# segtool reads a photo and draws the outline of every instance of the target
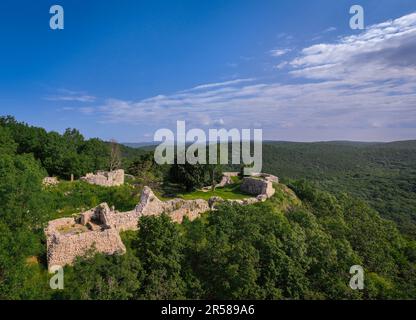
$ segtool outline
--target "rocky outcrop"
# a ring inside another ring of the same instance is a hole
[[[80,178],[81,181],[84,181],[88,183],[107,187],[118,186],[123,185],[124,183],[125,174],[123,168],[118,170],[108,172],[104,171],[99,171],[95,174],[91,173],[86,174],[86,176]]]

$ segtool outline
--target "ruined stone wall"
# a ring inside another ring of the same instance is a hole
[[[158,199],[149,187],[145,187],[142,193],[141,201],[137,207],[133,210],[128,212],[119,212],[112,209],[105,203],[80,214],[80,216],[75,218],[65,218],[54,220],[49,222],[48,226],[45,230],[45,234],[47,239],[48,263],[49,268],[55,265],[63,266],[73,263],[76,257],[85,255],[88,250],[93,248],[98,252],[111,255],[116,253],[120,254],[124,253],[126,249],[119,235],[119,231],[138,230],[138,221],[141,216],[158,215],[165,213],[169,215],[174,222],[181,223],[186,215],[191,220],[195,219],[202,213],[210,210],[207,200],[189,200],[175,199],[164,202]]]
[[[202,213],[210,210],[208,202],[202,199],[192,200],[174,199],[166,201],[162,201],[157,198],[149,187],[144,187],[142,194],[141,200],[140,204],[136,207],[136,211],[138,212],[140,216],[145,215],[158,215],[165,213],[171,217],[173,221],[180,223],[186,215],[190,220],[194,220],[196,218]]]
[[[265,181],[269,181],[273,183],[279,183],[279,178],[276,176],[270,174],[264,173],[255,173],[251,174],[252,177],[256,177],[264,179]]]
[[[139,213],[135,210],[127,212],[119,212],[115,211],[110,213],[106,215],[106,221],[109,226],[120,232],[125,231],[133,230],[137,230],[138,229],[138,225]]]
[[[89,250],[93,248],[98,252],[111,255],[116,254],[122,254],[126,252],[126,248],[122,242],[118,231],[114,229],[109,229],[94,231],[86,231],[80,230],[78,233],[76,227],[76,222],[74,218],[64,218],[51,221],[45,231],[45,234],[47,238],[47,258],[49,270],[53,266],[64,266],[73,263],[77,257],[85,255]],[[61,231],[72,227],[74,231],[67,234]]]
[[[243,179],[243,182],[241,186],[241,190],[246,193],[250,194],[255,195],[258,197],[267,198],[265,199],[269,198],[274,195],[275,191],[272,181],[270,181],[254,177],[247,177]]]
[[[225,186],[233,183],[232,178],[233,177],[237,177],[239,174],[239,172],[223,172],[223,175],[221,181],[215,186],[218,187],[223,187]]]
[[[124,183],[125,174],[123,169],[113,171],[109,172],[103,171],[99,171],[95,174],[91,173],[86,174],[86,176],[80,178],[80,180],[85,181],[88,183],[107,187],[118,186],[123,185]]]
[[[111,213],[112,211],[109,207],[107,203],[102,203],[96,207],[89,210],[80,214],[79,223],[83,225],[87,225],[91,222],[106,226],[106,227],[110,227],[110,226],[107,220],[107,215]]]
[[[181,223],[185,217],[194,220],[203,213],[213,209],[215,204],[225,201],[218,197],[213,197],[208,201],[200,199],[192,200],[175,199],[164,201],[159,200],[149,187],[144,187],[140,202],[133,211],[119,212],[110,207],[105,203],[87,211],[74,218],[64,218],[50,221],[45,231],[47,242],[47,256],[49,269],[55,265],[63,266],[73,263],[76,257],[85,255],[89,249],[94,249],[98,252],[106,254],[123,254],[126,250],[118,232],[138,229],[138,221],[141,216],[159,215],[165,212],[174,222]],[[244,178],[241,188],[243,192],[257,196],[241,200],[227,200],[231,202],[246,205],[265,200],[273,195],[275,191],[273,185],[274,176],[270,179],[263,177],[252,177]]]
[[[239,172],[223,172],[223,175],[219,183],[215,185],[215,189],[216,188],[224,187],[228,185],[233,184],[232,177],[237,177],[239,174]],[[207,192],[211,190],[212,188],[212,186],[207,186],[203,188],[202,187],[202,191]]]
[[[46,186],[51,186],[59,184],[59,181],[57,177],[45,177],[42,182],[43,185]]]

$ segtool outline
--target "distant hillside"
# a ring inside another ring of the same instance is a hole
[[[306,179],[314,182],[325,189],[333,193],[346,192],[366,200],[385,217],[395,221],[404,232],[415,237],[416,231],[416,140],[385,143],[336,142],[301,143],[279,142],[265,142],[263,148],[263,171],[278,175],[283,181],[293,179]]]
[[[154,143],[150,142],[141,142],[139,143],[121,143],[122,145],[132,148],[140,148],[151,147],[155,145]]]
[[[318,142],[309,143],[265,141],[263,145],[263,171],[277,175],[285,182],[294,179],[304,179],[313,182],[322,188],[332,193],[346,192],[365,200],[384,217],[396,222],[401,230],[416,239],[416,140],[385,143],[377,142],[362,142],[340,141]],[[155,146],[147,146],[138,149],[144,151],[152,151]],[[230,166],[227,170],[236,170],[239,168]]]
[[[384,217],[395,221],[404,233],[416,239],[416,140],[385,143],[370,143],[341,141],[308,143],[282,142],[266,141],[263,146],[263,171],[277,175],[285,182],[294,179],[305,179],[313,182],[322,188],[332,193],[346,192],[365,200]],[[85,173],[108,168],[109,150],[108,142],[97,139],[86,140],[78,130],[67,129],[63,135],[18,122],[12,117],[0,117],[0,126],[6,136],[14,141],[6,146],[18,154],[32,154],[35,158],[49,174],[68,179],[73,173],[77,178]],[[144,153],[152,151],[156,145],[149,145],[129,143],[120,147],[123,158],[123,167],[126,169]],[[230,166],[226,170],[237,169]]]
[[[72,174],[77,178],[89,172],[109,169],[110,147],[110,143],[97,138],[87,139],[76,129],[68,129],[62,134],[52,131],[49,132],[42,128],[19,122],[13,116],[0,116],[0,133],[8,137],[8,142],[3,144],[8,149],[15,150],[17,154],[33,154],[34,158],[40,162],[49,175],[55,175],[62,178],[69,179]],[[141,155],[145,153],[145,150],[120,145],[120,149],[122,157],[122,167],[127,168],[131,162],[137,160]],[[0,152],[1,150],[3,146],[0,146]]]
[[[247,206],[223,204],[213,214],[207,213],[192,221],[186,220],[180,225],[174,224],[167,215],[140,217],[138,232],[126,232],[121,235],[127,249],[127,254],[110,256],[97,254],[75,260],[74,266],[65,268],[65,290],[50,290],[44,229],[50,218],[67,217],[96,206],[104,201],[122,211],[136,207],[144,183],[159,181],[164,185],[171,182],[163,177],[162,168],[154,164],[151,152],[142,156],[151,147],[137,148],[121,147],[124,167],[136,176],[129,185],[107,188],[79,182],[62,182],[55,186],[43,186],[42,181],[46,174],[54,174],[62,178],[108,167],[110,143],[97,139],[85,139],[79,131],[70,128],[61,134],[19,123],[13,117],[0,117],[0,299],[59,299],[140,299],[221,299],[225,300],[242,299],[412,299],[416,298],[415,275],[416,240],[404,237],[392,222],[384,220],[365,202],[348,195],[334,196],[321,188],[334,192],[346,191],[365,199],[385,216],[395,220],[408,236],[415,236],[415,162],[414,142],[360,145],[340,142],[303,144],[268,142],[264,144],[264,171],[278,174],[287,185],[277,185],[275,195],[267,201]],[[348,287],[350,266],[359,264],[365,268],[365,287],[363,291],[352,290]],[[201,175],[201,166],[188,167],[179,175],[179,182],[187,176]],[[309,180],[323,187],[313,186]]]

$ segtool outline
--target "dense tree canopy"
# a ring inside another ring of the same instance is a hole
[[[381,219],[376,212],[363,202],[355,200],[346,195],[340,200],[325,192],[318,191],[304,182],[292,187],[301,195],[308,195],[301,203],[289,198],[285,191],[279,190],[277,195],[268,202],[252,206],[222,205],[214,214],[208,214],[192,222],[186,221],[181,225],[174,224],[165,214],[159,217],[143,217],[139,222],[140,230],[129,235],[127,259],[138,259],[142,268],[136,273],[135,284],[123,289],[127,291],[122,295],[126,298],[151,299],[201,298],[206,299],[374,299],[415,298],[416,276],[414,269],[415,245],[403,238],[391,222]],[[363,266],[366,274],[364,291],[354,291],[349,287],[350,267],[357,264]],[[96,279],[96,274],[70,280],[74,282],[66,292],[67,297],[76,298],[80,296],[79,289],[83,287],[83,283],[92,283],[86,290],[88,295]],[[102,259],[116,263],[113,257],[104,258],[100,256],[86,263],[80,262],[73,268],[101,265]],[[116,289],[113,297],[118,297]],[[329,214],[335,209],[335,215]]]
[[[108,166],[108,144],[97,139],[85,140],[77,130],[68,130],[62,135],[16,122],[12,117],[0,118],[0,299],[265,299],[391,299],[416,297],[416,243],[412,234],[412,219],[406,220],[410,226],[405,234],[399,231],[395,222],[382,218],[374,205],[340,187],[334,192],[328,192],[329,174],[321,184],[311,184],[317,177],[302,181],[294,174],[285,178],[288,186],[276,185],[276,194],[266,202],[248,206],[225,204],[193,221],[186,220],[180,225],[172,222],[168,216],[142,217],[139,221],[139,230],[121,234],[128,252],[121,256],[105,256],[91,251],[88,256],[78,259],[73,266],[65,268],[65,287],[63,291],[52,291],[48,285],[49,277],[46,268],[46,248],[43,228],[49,219],[69,216],[95,206],[105,201],[121,210],[130,210],[138,203],[141,186],[154,178],[162,181],[169,168],[159,168],[150,156],[120,147],[122,153],[130,155],[124,163],[125,168],[137,177],[137,184],[111,188],[98,187],[81,182],[61,182],[58,186],[45,188],[41,183],[44,176],[53,174],[66,179],[71,174],[79,175]],[[190,189],[211,184],[212,166],[172,166],[169,172]],[[361,291],[353,291],[349,286],[351,265],[362,265],[365,271],[365,288]],[[407,163],[413,156],[399,149],[394,166],[404,166],[409,172],[409,180],[398,188],[408,188],[406,195],[412,193],[412,166]],[[338,167],[347,168],[345,163],[335,163],[320,172],[333,172]],[[401,201],[399,208],[411,207],[412,201]],[[383,179],[379,186],[391,191]],[[384,210],[393,204],[385,203],[378,205]],[[339,173],[336,183],[343,182]]]
[[[110,166],[112,145],[96,138],[85,140],[81,133],[75,129],[67,129],[62,135],[56,132],[47,132],[43,129],[30,126],[26,124],[17,122],[13,117],[0,117],[0,126],[3,132],[0,132],[0,137],[4,136],[5,140],[8,131],[9,138],[15,143],[17,154],[33,154],[35,158],[39,160],[50,176],[56,176],[68,179],[72,173],[75,177],[79,177],[89,172],[94,172],[98,170],[109,170]],[[129,150],[129,154],[132,156],[142,153]],[[13,143],[9,142],[4,144],[10,148],[14,147]],[[126,150],[125,147],[120,149]]]

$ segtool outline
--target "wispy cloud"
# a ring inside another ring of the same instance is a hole
[[[337,43],[323,43],[304,48],[301,54],[290,63],[293,68],[292,75],[314,79],[341,79],[356,83],[361,83],[366,81],[399,80],[405,79],[410,80],[416,76],[416,12],[400,18],[371,26],[360,34],[341,38]]]
[[[152,123],[155,128],[166,127],[173,127],[177,120],[185,120],[192,126],[224,125],[241,128],[262,127],[265,132],[273,133],[292,132],[292,136],[313,132],[319,134],[323,129],[342,134],[380,130],[411,130],[416,134],[416,30],[416,12],[395,20],[384,22],[370,27],[358,35],[344,37],[334,43],[323,43],[305,48],[292,60],[278,67],[288,69],[289,75],[294,77],[293,81],[282,83],[249,78],[199,85],[190,89],[166,95],[159,95],[137,101],[109,99],[93,110],[103,122],[140,124],[145,125]]]
[[[275,66],[275,69],[279,70],[285,68],[287,65],[288,67],[288,62],[286,61],[284,61]]]
[[[324,30],[323,29],[323,33],[328,33],[336,31],[338,29],[335,27],[330,27],[328,28]]]
[[[292,49],[285,48],[283,49],[274,49],[269,51],[269,54],[274,57],[279,57],[284,55],[290,52],[291,50]]]
[[[280,33],[275,37],[280,40],[284,40],[289,41],[293,39],[293,36],[289,34],[282,32],[284,33]]]
[[[247,78],[245,79],[238,79],[221,82],[215,83],[211,83],[199,85],[191,89],[192,90],[197,90],[213,88],[218,87],[224,87],[239,84],[246,82],[252,82],[256,80],[253,78]]]
[[[320,32],[315,34],[315,36],[310,39],[310,42],[314,42],[322,39],[324,36],[325,35],[329,33],[332,33],[338,30],[337,29],[336,27],[330,27]]]
[[[73,91],[65,89],[59,89],[56,94],[46,96],[44,99],[50,101],[65,101],[86,102],[92,102],[96,101],[96,97],[91,95],[89,95],[84,92]]]

